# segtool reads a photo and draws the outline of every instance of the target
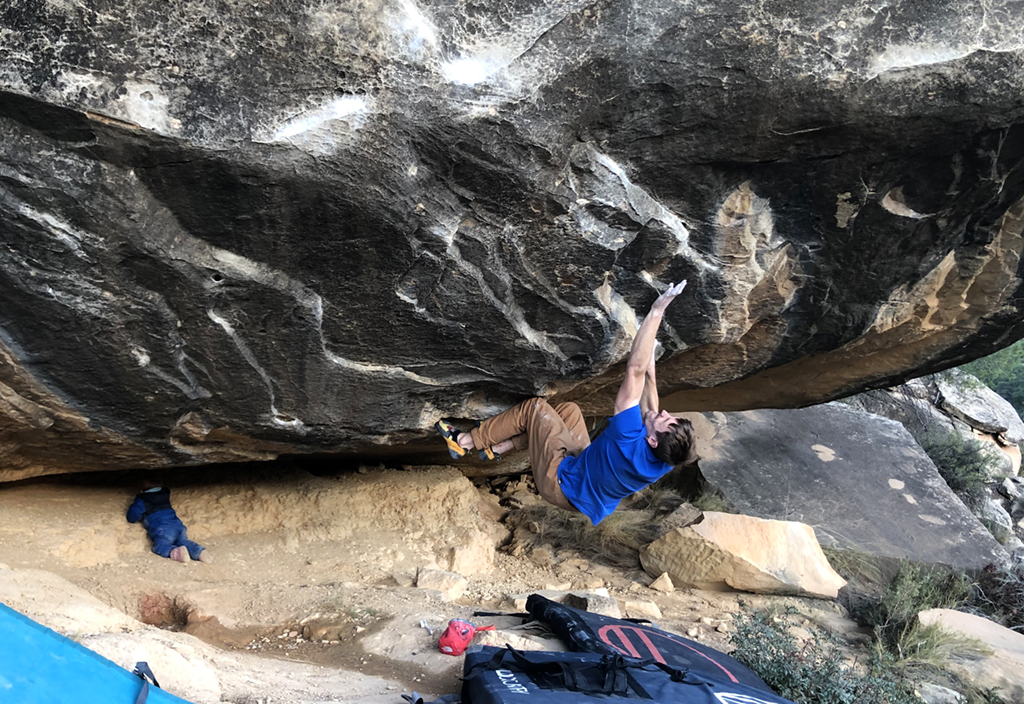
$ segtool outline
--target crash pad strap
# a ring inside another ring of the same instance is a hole
[[[149,685],[151,681],[154,686],[159,688],[160,686],[147,662],[140,661],[136,663],[133,673],[142,680],[142,687],[136,700],[135,704],[145,704],[149,693]]]

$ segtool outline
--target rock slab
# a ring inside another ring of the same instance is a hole
[[[901,424],[836,402],[805,409],[751,411],[739,413],[683,414],[696,425],[701,472],[740,512],[768,519],[791,520],[812,525],[822,545],[852,550],[888,561],[907,559],[973,570],[1008,560],[1008,554],[943,481],[931,461]]]
[[[819,545],[810,526],[790,521],[777,521],[717,512],[705,512],[703,521],[684,528],[673,529],[640,551],[641,563],[649,575],[660,575],[667,572],[675,585],[714,590],[729,589],[762,593],[835,598],[846,583],[830,566]]]
[[[998,436],[1007,444],[1020,445],[1024,440],[1024,422],[1010,403],[969,373],[957,369],[934,376],[940,395],[939,405],[952,416],[962,420],[972,427]]]

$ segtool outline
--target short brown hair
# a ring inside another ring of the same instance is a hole
[[[699,458],[696,452],[694,430],[691,422],[686,419],[677,419],[677,423],[670,426],[668,430],[656,433],[657,446],[652,449],[652,453],[659,459],[673,465],[687,465],[694,464]]]

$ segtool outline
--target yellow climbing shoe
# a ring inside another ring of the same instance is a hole
[[[459,459],[465,456],[467,450],[458,444],[458,438],[460,431],[450,424],[442,420],[436,423],[435,426],[438,431],[445,440],[451,457],[454,459]]]
[[[479,450],[478,455],[479,459],[483,461],[490,461],[501,460],[501,455],[493,451],[492,447],[487,447]]]

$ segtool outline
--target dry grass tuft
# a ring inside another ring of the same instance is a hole
[[[507,520],[515,532],[515,541],[525,547],[549,544],[556,549],[571,550],[586,558],[609,565],[629,569],[639,567],[639,550],[655,538],[660,518],[674,510],[683,503],[683,499],[671,490],[649,487],[626,500],[621,507],[594,527],[583,514],[567,512],[546,504],[529,505],[512,511]]]

